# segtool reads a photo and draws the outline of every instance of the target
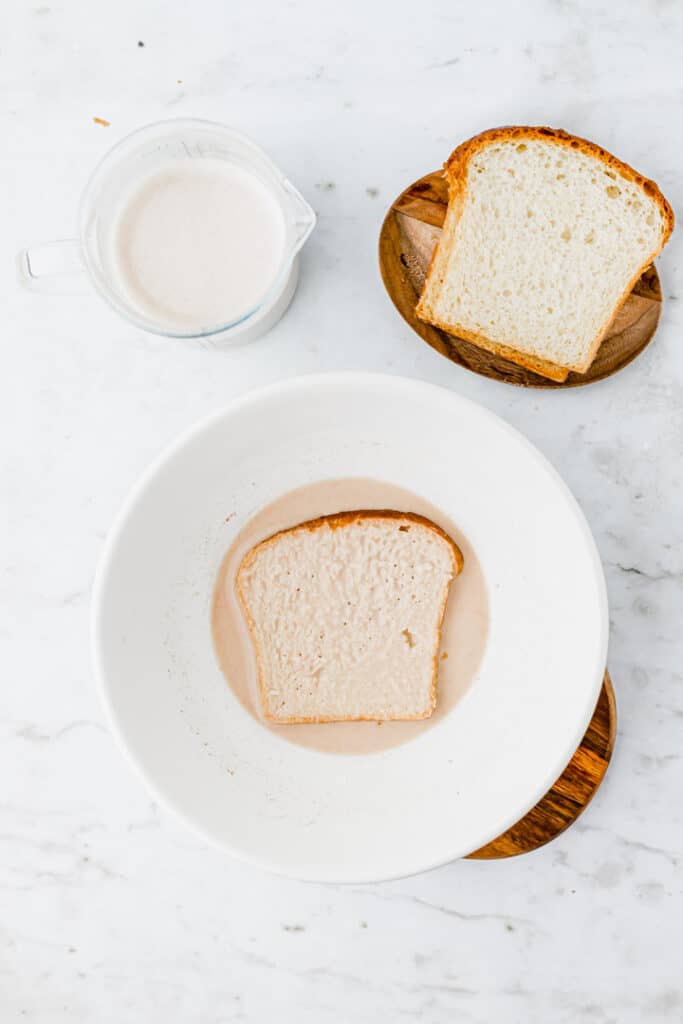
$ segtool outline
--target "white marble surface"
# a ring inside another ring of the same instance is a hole
[[[675,207],[683,208],[679,135],[683,9],[675,0],[621,4],[534,0],[514,15],[508,3],[270,3],[5,0],[0,13],[0,77],[3,369],[0,379],[3,545],[0,716],[0,1020],[44,1023],[289,1021],[307,1024],[385,1021],[626,1024],[681,1021],[683,682],[681,647],[683,391],[681,238],[674,237],[659,265],[666,297],[661,330],[644,356],[617,377],[579,392],[522,392],[467,374],[422,345],[397,316],[383,292],[376,264],[376,238],[385,206],[402,186],[441,162],[455,142],[493,123],[546,122],[595,138],[658,180]],[[406,881],[355,889],[284,882],[230,862],[154,806],[105,730],[93,685],[88,646],[88,595],[103,536],[129,487],[154,454],[181,430],[247,388],[296,373],[363,367],[433,380],[476,399],[524,431],[551,459],[575,491],[592,525],[606,566],[612,613],[610,664],[620,704],[619,740],[607,782],[577,827],[537,854],[509,863],[458,863]],[[214,118],[249,132],[270,151],[318,210],[320,224],[304,254],[302,285],[290,313],[267,339],[237,352],[216,354],[151,340],[116,319],[93,295],[37,296],[17,288],[12,260],[20,244],[73,233],[76,200],[88,170],[112,143],[144,122],[178,114]]]

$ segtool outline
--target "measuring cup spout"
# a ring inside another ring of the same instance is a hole
[[[294,235],[293,256],[299,251],[310,235],[316,223],[316,213],[295,187],[285,178],[282,184],[288,200],[294,228]]]

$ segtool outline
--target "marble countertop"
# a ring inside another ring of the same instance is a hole
[[[468,374],[423,345],[394,312],[381,286],[375,246],[385,207],[404,185],[439,165],[457,141],[494,123],[550,123],[597,140],[658,181],[675,208],[683,209],[679,134],[683,13],[676,2],[599,3],[535,0],[525,5],[453,3],[236,3],[163,1],[7,0],[0,15],[0,75],[3,371],[0,377],[3,540],[0,718],[0,1020],[46,1024],[276,1021],[316,1024],[384,1021],[623,1024],[683,1020],[681,957],[683,826],[682,512],[683,393],[681,237],[675,235],[659,264],[665,298],[661,329],[644,355],[615,378],[583,390],[547,393],[518,390]],[[249,388],[299,373],[350,368],[406,374],[445,385],[482,403],[526,433],[572,486],[594,531],[606,569],[611,607],[610,665],[619,705],[619,736],[607,781],[577,826],[537,854],[502,863],[459,862],[407,881],[353,888],[286,882],[232,862],[155,806],[106,730],[92,681],[87,610],[94,569],[109,524],[134,480],[160,448],[193,422]],[[115,141],[147,121],[182,115],[218,119],[250,134],[268,150],[317,209],[319,224],[303,255],[301,287],[287,316],[266,339],[237,351],[211,352],[151,339],[119,320],[93,294],[35,295],[16,285],[13,254],[25,243],[73,235],[78,194],[91,167]]]

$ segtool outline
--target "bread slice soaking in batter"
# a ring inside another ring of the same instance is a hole
[[[385,510],[345,512],[312,520],[278,533],[252,548],[244,558],[237,573],[237,588],[256,652],[260,693],[265,718],[282,724],[369,720],[420,719],[430,717],[436,705],[438,661],[441,627],[451,582],[463,567],[462,553],[452,539],[430,520],[417,515]]]

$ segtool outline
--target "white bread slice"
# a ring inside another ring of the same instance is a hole
[[[512,127],[489,130],[456,148],[444,167],[449,181],[449,204],[445,223],[416,311],[421,319],[554,380],[565,380],[570,371],[586,372],[607,329],[638,278],[662,248],[673,230],[673,212],[656,185],[599,147],[559,130],[540,127]]]
[[[440,634],[450,583],[463,567],[462,554],[450,537],[430,520],[408,513],[383,510],[345,512],[312,520],[278,533],[252,548],[244,558],[237,573],[237,589],[256,651],[260,693],[265,717],[280,724],[367,720],[418,719],[429,717],[435,708]]]

